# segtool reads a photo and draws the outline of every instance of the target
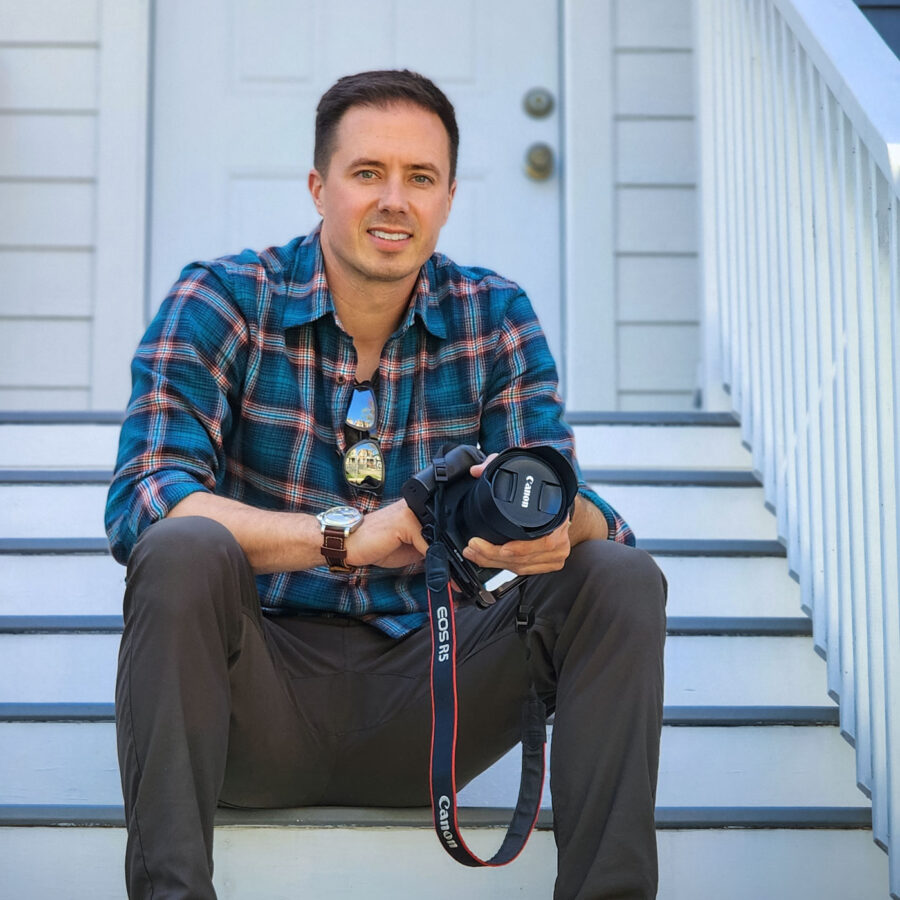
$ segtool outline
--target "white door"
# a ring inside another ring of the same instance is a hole
[[[433,78],[455,104],[461,133],[457,194],[454,209],[437,247],[460,263],[487,266],[519,282],[529,292],[557,359],[561,360],[560,190],[558,170],[545,180],[529,178],[523,165],[528,148],[546,143],[559,161],[558,0],[451,0],[383,0],[378,5],[354,0],[156,0],[149,311],[155,310],[186,261],[281,243],[312,228],[318,220],[305,185],[312,162],[315,106],[322,93],[341,75],[374,68],[407,67]],[[550,114],[540,117],[526,111],[523,99],[531,88],[543,88],[556,102]]]

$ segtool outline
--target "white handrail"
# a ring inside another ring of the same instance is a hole
[[[890,896],[900,899],[900,565],[898,561],[900,490],[900,64],[851,0],[695,0],[700,106],[702,235],[707,341],[707,384],[726,383],[787,548],[790,566],[799,575],[804,605],[812,615],[815,643],[827,658],[828,691],[840,701],[841,729],[856,747],[858,784],[872,797],[874,839],[890,852]]]

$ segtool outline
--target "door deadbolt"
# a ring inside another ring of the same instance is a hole
[[[546,88],[533,88],[526,93],[523,102],[524,108],[528,115],[534,118],[543,118],[549,115],[553,110],[555,103],[553,95]]]
[[[534,143],[528,148],[525,158],[525,171],[528,177],[536,181],[546,181],[552,176],[555,166],[554,150],[546,143]]]

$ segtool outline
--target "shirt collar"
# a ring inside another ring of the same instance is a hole
[[[321,246],[319,225],[307,236],[298,240],[295,255],[295,261],[287,287],[287,294],[282,314],[282,325],[284,329],[306,325],[326,315],[335,312],[332,296],[327,284]],[[434,337],[447,338],[447,328],[439,297],[433,287],[436,281],[435,254],[421,268],[407,315],[400,327],[398,334],[410,327],[417,316],[426,328]]]

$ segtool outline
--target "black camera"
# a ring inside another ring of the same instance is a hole
[[[530,540],[549,534],[568,518],[577,492],[577,478],[569,461],[552,447],[516,448],[505,451],[492,460],[479,478],[472,478],[469,467],[484,461],[485,455],[473,445],[459,445],[449,450],[430,465],[406,481],[402,488],[402,495],[423,526],[423,534],[429,542],[439,541],[447,547],[452,576],[458,587],[481,606],[490,606],[504,592],[522,579],[516,578],[491,592],[486,586],[501,570],[479,568],[461,554],[473,536],[499,545],[511,540]]]

